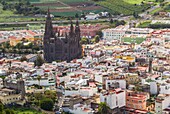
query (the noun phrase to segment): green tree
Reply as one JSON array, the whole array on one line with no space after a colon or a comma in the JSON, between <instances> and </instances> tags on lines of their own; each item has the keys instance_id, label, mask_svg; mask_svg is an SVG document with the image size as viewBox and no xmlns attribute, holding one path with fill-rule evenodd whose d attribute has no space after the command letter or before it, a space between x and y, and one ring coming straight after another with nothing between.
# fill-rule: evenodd
<instances>
[{"instance_id":1,"label":"green tree","mask_svg":"<svg viewBox=\"0 0 170 114\"><path fill-rule=\"evenodd\" d=\"M98 110L99 114L109 114L109 112L110 108L108 107L106 103L101 102L99 105L99 106Z\"/></svg>"},{"instance_id":2,"label":"green tree","mask_svg":"<svg viewBox=\"0 0 170 114\"><path fill-rule=\"evenodd\" d=\"M26 61L27 61L27 60L26 56L22 56L20 60L21 62Z\"/></svg>"},{"instance_id":3,"label":"green tree","mask_svg":"<svg viewBox=\"0 0 170 114\"><path fill-rule=\"evenodd\" d=\"M35 100L34 101L34 102L38 101L38 102L34 104L37 104L39 107L40 105L40 100L44 99L43 98L43 95L40 93L34 93Z\"/></svg>"},{"instance_id":4,"label":"green tree","mask_svg":"<svg viewBox=\"0 0 170 114\"><path fill-rule=\"evenodd\" d=\"M18 49L22 49L23 48L23 44L22 43L18 43L15 47Z\"/></svg>"},{"instance_id":5,"label":"green tree","mask_svg":"<svg viewBox=\"0 0 170 114\"><path fill-rule=\"evenodd\" d=\"M9 42L5 42L4 44L4 48L10 48L10 43Z\"/></svg>"},{"instance_id":6,"label":"green tree","mask_svg":"<svg viewBox=\"0 0 170 114\"><path fill-rule=\"evenodd\" d=\"M15 114L15 112L14 111L9 109L5 109L5 114Z\"/></svg>"},{"instance_id":7,"label":"green tree","mask_svg":"<svg viewBox=\"0 0 170 114\"><path fill-rule=\"evenodd\" d=\"M49 98L53 100L55 102L57 95L56 97L56 92L54 91L48 90L44 92L44 96L47 98Z\"/></svg>"},{"instance_id":8,"label":"green tree","mask_svg":"<svg viewBox=\"0 0 170 114\"><path fill-rule=\"evenodd\" d=\"M0 76L1 80L2 78L3 84L4 86L6 76Z\"/></svg>"},{"instance_id":9,"label":"green tree","mask_svg":"<svg viewBox=\"0 0 170 114\"><path fill-rule=\"evenodd\" d=\"M45 61L44 60L41 56L39 53L35 62L35 66L42 66Z\"/></svg>"},{"instance_id":10,"label":"green tree","mask_svg":"<svg viewBox=\"0 0 170 114\"><path fill-rule=\"evenodd\" d=\"M40 105L40 106L43 110L52 111L54 104L53 100L49 98L48 98L41 100Z\"/></svg>"},{"instance_id":11,"label":"green tree","mask_svg":"<svg viewBox=\"0 0 170 114\"><path fill-rule=\"evenodd\" d=\"M103 34L101 30L97 32L96 35L97 35L101 38L102 38Z\"/></svg>"},{"instance_id":12,"label":"green tree","mask_svg":"<svg viewBox=\"0 0 170 114\"><path fill-rule=\"evenodd\" d=\"M79 18L79 16L77 12L75 15L75 18Z\"/></svg>"},{"instance_id":13,"label":"green tree","mask_svg":"<svg viewBox=\"0 0 170 114\"><path fill-rule=\"evenodd\" d=\"M110 19L110 23L112 24L113 23L113 19Z\"/></svg>"},{"instance_id":14,"label":"green tree","mask_svg":"<svg viewBox=\"0 0 170 114\"><path fill-rule=\"evenodd\" d=\"M40 84L41 76L37 76L37 79L39 83L39 88L40 86Z\"/></svg>"},{"instance_id":15,"label":"green tree","mask_svg":"<svg viewBox=\"0 0 170 114\"><path fill-rule=\"evenodd\" d=\"M0 114L4 113L3 112L4 107L2 103L0 103Z\"/></svg>"},{"instance_id":16,"label":"green tree","mask_svg":"<svg viewBox=\"0 0 170 114\"><path fill-rule=\"evenodd\" d=\"M26 4L27 6L31 5L29 0L27 0Z\"/></svg>"},{"instance_id":17,"label":"green tree","mask_svg":"<svg viewBox=\"0 0 170 114\"><path fill-rule=\"evenodd\" d=\"M95 43L98 43L100 40L100 38L97 34L94 38Z\"/></svg>"},{"instance_id":18,"label":"green tree","mask_svg":"<svg viewBox=\"0 0 170 114\"><path fill-rule=\"evenodd\" d=\"M81 39L80 43L83 44L88 44L89 42L88 38L84 37L82 38Z\"/></svg>"},{"instance_id":19,"label":"green tree","mask_svg":"<svg viewBox=\"0 0 170 114\"><path fill-rule=\"evenodd\" d=\"M137 12L134 12L133 14L134 18L139 18L139 16Z\"/></svg>"}]
</instances>

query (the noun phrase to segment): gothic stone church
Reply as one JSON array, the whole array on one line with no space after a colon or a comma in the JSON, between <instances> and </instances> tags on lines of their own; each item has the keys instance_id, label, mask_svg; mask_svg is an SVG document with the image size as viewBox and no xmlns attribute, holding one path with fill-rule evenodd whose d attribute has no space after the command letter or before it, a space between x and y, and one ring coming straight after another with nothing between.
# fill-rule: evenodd
<instances>
[{"instance_id":1,"label":"gothic stone church","mask_svg":"<svg viewBox=\"0 0 170 114\"><path fill-rule=\"evenodd\" d=\"M74 59L77 58L81 57L82 51L82 47L80 43L80 30L78 20L76 23L75 27L73 27L73 24L71 20L70 30L69 33L65 33L64 35L60 35L60 31L58 31L58 30L54 32L52 24L52 20L51 19L49 9L48 11L47 17L46 21L44 37L43 41L44 49L44 57L45 61L49 62L56 61L65 61L69 62Z\"/></svg>"}]
</instances>

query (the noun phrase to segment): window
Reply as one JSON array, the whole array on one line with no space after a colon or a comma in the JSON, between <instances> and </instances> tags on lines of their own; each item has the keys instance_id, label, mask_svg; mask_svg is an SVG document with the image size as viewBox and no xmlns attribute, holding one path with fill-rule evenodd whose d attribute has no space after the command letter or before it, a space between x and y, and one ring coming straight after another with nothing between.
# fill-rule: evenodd
<instances>
[{"instance_id":1,"label":"window","mask_svg":"<svg viewBox=\"0 0 170 114\"><path fill-rule=\"evenodd\" d=\"M65 53L67 53L67 48L65 48Z\"/></svg>"},{"instance_id":2,"label":"window","mask_svg":"<svg viewBox=\"0 0 170 114\"><path fill-rule=\"evenodd\" d=\"M53 53L54 49L53 51L53 47L51 47L51 53Z\"/></svg>"},{"instance_id":3,"label":"window","mask_svg":"<svg viewBox=\"0 0 170 114\"><path fill-rule=\"evenodd\" d=\"M73 49L71 47L70 52L71 54Z\"/></svg>"},{"instance_id":4,"label":"window","mask_svg":"<svg viewBox=\"0 0 170 114\"><path fill-rule=\"evenodd\" d=\"M107 100L105 97L104 101L106 102Z\"/></svg>"},{"instance_id":5,"label":"window","mask_svg":"<svg viewBox=\"0 0 170 114\"><path fill-rule=\"evenodd\" d=\"M76 53L76 49L74 49L74 53Z\"/></svg>"},{"instance_id":6,"label":"window","mask_svg":"<svg viewBox=\"0 0 170 114\"><path fill-rule=\"evenodd\" d=\"M142 103L142 101L139 101L139 103Z\"/></svg>"}]
</instances>

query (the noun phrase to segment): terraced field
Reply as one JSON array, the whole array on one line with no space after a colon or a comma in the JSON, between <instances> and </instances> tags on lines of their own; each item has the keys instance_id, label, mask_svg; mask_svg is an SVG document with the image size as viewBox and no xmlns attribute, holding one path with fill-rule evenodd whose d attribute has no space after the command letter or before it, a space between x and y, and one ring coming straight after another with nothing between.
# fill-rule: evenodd
<instances>
[{"instance_id":1,"label":"terraced field","mask_svg":"<svg viewBox=\"0 0 170 114\"><path fill-rule=\"evenodd\" d=\"M150 5L148 4L133 4L134 2L132 1L137 1L136 2L136 3L140 3L141 1L142 0L138 1L140 0L135 0L131 1L133 0L125 0L127 1L123 0L107 0L103 1L97 2L98 4L104 7L106 7L112 11L115 12L126 15L130 15L134 13L134 12L138 12L139 13L144 11L150 7Z\"/></svg>"},{"instance_id":2,"label":"terraced field","mask_svg":"<svg viewBox=\"0 0 170 114\"><path fill-rule=\"evenodd\" d=\"M155 2L155 0L102 0L98 2L95 2L91 0L29 0L33 5L38 7L42 9L47 11L48 7L50 8L51 13L55 15L56 16L67 16L65 17L71 16L75 16L76 13L80 14L79 15L83 13L90 12L98 13L102 11L108 11L114 14L118 14L131 15L135 12L137 12L139 13L144 11L150 7L150 5L146 3L151 2ZM15 1L19 1L17 0L4 0L8 2ZM25 1L27 0L22 0Z\"/></svg>"},{"instance_id":3,"label":"terraced field","mask_svg":"<svg viewBox=\"0 0 170 114\"><path fill-rule=\"evenodd\" d=\"M41 8L45 10L49 9L47 8L49 7L52 14L54 14L56 16L75 16L76 13L81 14L83 12L92 12L96 13L106 10L106 9L102 7L95 4L90 0L49 0L47 3L47 0L30 0L30 1L33 5Z\"/></svg>"}]
</instances>

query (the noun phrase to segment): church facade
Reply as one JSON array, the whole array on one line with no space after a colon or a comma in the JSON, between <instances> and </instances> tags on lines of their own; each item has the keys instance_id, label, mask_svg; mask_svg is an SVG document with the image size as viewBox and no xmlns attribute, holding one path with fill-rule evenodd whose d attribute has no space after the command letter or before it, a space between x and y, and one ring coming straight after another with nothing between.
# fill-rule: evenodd
<instances>
[{"instance_id":1,"label":"church facade","mask_svg":"<svg viewBox=\"0 0 170 114\"><path fill-rule=\"evenodd\" d=\"M48 12L46 20L45 31L43 41L44 48L43 46L44 54L44 58L46 62L59 61L65 61L69 62L74 59L81 57L82 53L82 47L80 43L81 38L80 35L80 31L79 22L77 21L75 26L74 28L73 24L71 20L70 30L69 32L61 35L60 32L61 31L54 31L53 28L52 21L51 19L49 9Z\"/></svg>"}]
</instances>

